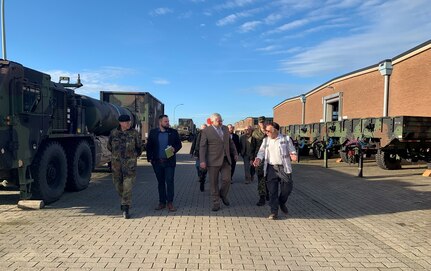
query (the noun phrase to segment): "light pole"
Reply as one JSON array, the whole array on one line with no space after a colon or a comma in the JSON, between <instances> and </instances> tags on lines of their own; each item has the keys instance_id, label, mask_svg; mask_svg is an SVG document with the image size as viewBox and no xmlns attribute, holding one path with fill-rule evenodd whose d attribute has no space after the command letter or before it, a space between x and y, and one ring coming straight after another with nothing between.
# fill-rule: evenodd
<instances>
[{"instance_id":1,"label":"light pole","mask_svg":"<svg viewBox=\"0 0 431 271\"><path fill-rule=\"evenodd\" d=\"M2 47L3 59L5 60L7 59L6 52L6 44L5 23L4 6L4 0L1 0L1 15L2 19L1 23L2 33Z\"/></svg>"},{"instance_id":2,"label":"light pole","mask_svg":"<svg viewBox=\"0 0 431 271\"><path fill-rule=\"evenodd\" d=\"M180 106L185 104L177 104L174 108L173 115L173 119L174 127L176 122L175 115L176 109L179 105Z\"/></svg>"}]
</instances>

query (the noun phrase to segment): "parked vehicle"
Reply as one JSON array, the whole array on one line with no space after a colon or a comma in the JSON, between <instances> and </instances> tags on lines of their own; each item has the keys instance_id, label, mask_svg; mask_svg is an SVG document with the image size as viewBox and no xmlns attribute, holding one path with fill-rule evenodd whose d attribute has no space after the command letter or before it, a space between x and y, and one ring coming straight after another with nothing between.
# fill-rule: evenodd
<instances>
[{"instance_id":1,"label":"parked vehicle","mask_svg":"<svg viewBox=\"0 0 431 271\"><path fill-rule=\"evenodd\" d=\"M100 91L100 100L115 105L126 108L135 114L138 119L136 127L141 133L141 137L143 141L143 147L147 141L149 132L153 128L159 127L158 117L164 114L164 104L148 92L129 92L107 91Z\"/></svg>"},{"instance_id":2,"label":"parked vehicle","mask_svg":"<svg viewBox=\"0 0 431 271\"><path fill-rule=\"evenodd\" d=\"M398 116L394 117L362 118L301 125L290 125L282 129L292 138L301 155L308 154L311 148L316 158L322 159L325 152L329 156L338 153L344 162L355 163L360 155L369 156L374 155L378 166L384 169L392 170L401 168L401 159L405 159L411 161L431 161L431 117L405 116Z\"/></svg>"},{"instance_id":3,"label":"parked vehicle","mask_svg":"<svg viewBox=\"0 0 431 271\"><path fill-rule=\"evenodd\" d=\"M63 77L59 83L52 82L49 75L26 67L16 62L0 60L0 180L8 185L17 187L20 191L20 199L40 199L48 203L58 200L66 189L73 191L78 191L86 188L89 184L92 170L98 165L102 165L110 160L110 154L106 147L107 141L110 131L118 126L118 116L122 114L130 115L133 127L139 126L139 119L133 110L75 93L74 89L82 86L78 76L78 83L71 84L68 78Z\"/></svg>"},{"instance_id":4,"label":"parked vehicle","mask_svg":"<svg viewBox=\"0 0 431 271\"><path fill-rule=\"evenodd\" d=\"M193 141L193 139L196 133L196 127L192 119L185 118L181 118L178 120L178 124L177 129L180 136L181 140Z\"/></svg>"}]
</instances>

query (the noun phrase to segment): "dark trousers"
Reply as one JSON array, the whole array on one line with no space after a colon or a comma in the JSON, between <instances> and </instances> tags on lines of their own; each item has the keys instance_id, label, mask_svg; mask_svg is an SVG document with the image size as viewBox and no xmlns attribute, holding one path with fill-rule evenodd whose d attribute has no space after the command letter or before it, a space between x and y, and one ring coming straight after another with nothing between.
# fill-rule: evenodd
<instances>
[{"instance_id":1,"label":"dark trousers","mask_svg":"<svg viewBox=\"0 0 431 271\"><path fill-rule=\"evenodd\" d=\"M166 204L166 202L171 203L173 202L174 194L174 182L175 166L171 166L166 162L161 161L157 161L152 163L153 169L155 173L156 177L158 181L159 203L162 204Z\"/></svg>"},{"instance_id":2,"label":"dark trousers","mask_svg":"<svg viewBox=\"0 0 431 271\"><path fill-rule=\"evenodd\" d=\"M234 158L235 157L231 155L231 180L233 176L235 171L236 166L236 162Z\"/></svg>"},{"instance_id":3,"label":"dark trousers","mask_svg":"<svg viewBox=\"0 0 431 271\"><path fill-rule=\"evenodd\" d=\"M282 164L281 166L273 165L268 165L267 170L267 185L269 193L269 201L270 209L272 214L278 214L279 205L283 205L287 202L288 198L291 193L293 188L293 184L292 175L284 172Z\"/></svg>"},{"instance_id":4,"label":"dark trousers","mask_svg":"<svg viewBox=\"0 0 431 271\"><path fill-rule=\"evenodd\" d=\"M200 182L205 182L207 173L207 169L204 169L200 168L200 163L199 159L197 159L195 165L199 179Z\"/></svg>"}]
</instances>

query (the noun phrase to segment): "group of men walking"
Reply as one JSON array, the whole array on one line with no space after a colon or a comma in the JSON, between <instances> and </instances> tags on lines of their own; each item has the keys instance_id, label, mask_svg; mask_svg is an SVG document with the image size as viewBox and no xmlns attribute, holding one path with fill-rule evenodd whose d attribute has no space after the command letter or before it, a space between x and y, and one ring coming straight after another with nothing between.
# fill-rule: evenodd
<instances>
[{"instance_id":1,"label":"group of men walking","mask_svg":"<svg viewBox=\"0 0 431 271\"><path fill-rule=\"evenodd\" d=\"M243 157L244 165L245 184L251 183L256 175L258 180L258 193L259 197L258 206L263 206L269 199L270 213L269 219L277 219L279 209L287 215L288 211L286 203L293 186L291 161L297 161L295 149L290 138L279 133L280 126L276 122L265 123L265 117L258 117L259 128L253 131L251 127L247 127L244 135L240 138L235 134L233 125L224 126L221 114L213 113L209 119L209 125L202 125L200 131L192 145L191 153L196 159L196 167L200 184L200 190L204 191L206 176L208 176L212 206L211 210L215 212L219 211L221 207L221 202L226 206L230 206L229 191L239 154ZM150 131L146 147L147 155L147 160L151 163L158 182L159 203L155 209L160 210L167 209L171 212L177 211L173 204L174 196L174 181L176 162L176 153L183 147L178 132L174 129L170 128L168 115L161 115L159 119L159 127ZM119 119L119 127L111 132L108 143L108 148L112 153L112 173L114 185L121 199L121 209L125 218L130 218L131 194L132 188L136 178L136 171L137 157L141 154L142 150L140 135L131 126L130 116L122 115Z\"/></svg>"}]
</instances>

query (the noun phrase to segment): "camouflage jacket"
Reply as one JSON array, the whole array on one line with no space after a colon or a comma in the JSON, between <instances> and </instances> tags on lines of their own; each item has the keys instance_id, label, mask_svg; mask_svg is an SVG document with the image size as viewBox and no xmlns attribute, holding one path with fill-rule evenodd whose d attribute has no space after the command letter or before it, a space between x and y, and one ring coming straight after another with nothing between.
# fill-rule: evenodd
<instances>
[{"instance_id":1,"label":"camouflage jacket","mask_svg":"<svg viewBox=\"0 0 431 271\"><path fill-rule=\"evenodd\" d=\"M263 140L266 136L266 134L259 128L253 131L250 145L251 151L251 158L253 161L256 157Z\"/></svg>"},{"instance_id":2,"label":"camouflage jacket","mask_svg":"<svg viewBox=\"0 0 431 271\"><path fill-rule=\"evenodd\" d=\"M142 141L139 133L135 129L131 128L123 132L120 128L118 128L111 131L108 142L107 146L108 150L110 150L112 154L112 160L135 159L142 154Z\"/></svg>"}]
</instances>

